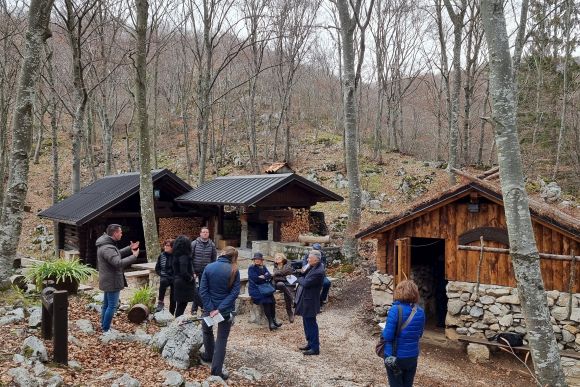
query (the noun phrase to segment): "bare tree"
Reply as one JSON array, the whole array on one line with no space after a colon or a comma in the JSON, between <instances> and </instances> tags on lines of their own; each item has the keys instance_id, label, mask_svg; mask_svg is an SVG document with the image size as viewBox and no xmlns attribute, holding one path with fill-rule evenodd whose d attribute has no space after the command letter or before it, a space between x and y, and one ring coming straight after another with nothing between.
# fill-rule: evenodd
<instances>
[{"instance_id":1,"label":"bare tree","mask_svg":"<svg viewBox=\"0 0 580 387\"><path fill-rule=\"evenodd\" d=\"M159 249L159 244L156 221L151 165L151 142L150 129L148 123L147 100L147 38L149 7L147 0L135 0L136 19L135 34L136 41L134 65L135 69L135 89L136 123L139 133L140 192L141 215L143 223L143 228L147 253L150 260L154 258L156 253Z\"/></svg>"},{"instance_id":2,"label":"bare tree","mask_svg":"<svg viewBox=\"0 0 580 387\"><path fill-rule=\"evenodd\" d=\"M502 0L481 0L481 10L490 60L490 91L493 103L493 119L496 131L496 140L504 205L510 245L510 254L517 282L517 286L528 333L528 338L535 371L540 385L565 386L566 382L561 364L559 351L551 323L540 267L540 260L534 236L523 175L516 117L516 105L509 45Z\"/></svg>"},{"instance_id":3,"label":"bare tree","mask_svg":"<svg viewBox=\"0 0 580 387\"><path fill-rule=\"evenodd\" d=\"M292 102L292 93L298 70L311 47L312 41L313 23L320 5L320 0L298 0L290 2L283 0L279 0L274 5L276 34L274 51L280 66L275 68L278 84L278 95L280 103L280 112L273 140L273 157L277 159L277 142L279 130L283 125L285 134L284 151L284 159L290 162L291 126L291 119L290 114Z\"/></svg>"},{"instance_id":4,"label":"bare tree","mask_svg":"<svg viewBox=\"0 0 580 387\"><path fill-rule=\"evenodd\" d=\"M462 35L464 24L464 19L467 8L467 0L459 0L458 3L452 4L451 0L443 0L445 7L454 27L453 64L453 83L451 95L451 109L450 124L449 147L448 165L449 171L449 181L451 185L456 183L455 175L451 172L451 168L457 168L458 164L458 148L459 126L459 101L461 86L461 57ZM456 6L457 12L455 10Z\"/></svg>"},{"instance_id":5,"label":"bare tree","mask_svg":"<svg viewBox=\"0 0 580 387\"><path fill-rule=\"evenodd\" d=\"M6 289L10 283L9 278L12 272L12 265L20 238L24 205L28 188L29 163L31 147L33 116L32 112L36 89L36 84L40 70L42 53L44 43L51 35L48 25L49 23L53 0L31 0L29 8L28 25L28 31L25 38L26 42L24 55L18 83L14 114L12 124L12 142L9 166L10 173L6 187L2 215L0 221L0 289Z\"/></svg>"},{"instance_id":6,"label":"bare tree","mask_svg":"<svg viewBox=\"0 0 580 387\"><path fill-rule=\"evenodd\" d=\"M358 255L358 247L355 235L360 226L361 212L361 192L357 140L358 136L356 98L357 89L360 79L365 50L365 32L371 19L370 14L373 7L373 0L371 0L368 9L363 10L363 0L356 0L353 4L346 0L337 0L335 4L338 10L342 45L343 91L343 111L345 134L345 145L347 176L349 183L349 214L343 247L344 255L348 261L353 262ZM358 55L355 68L355 43L358 49ZM358 35L355 39L355 31L358 31ZM366 11L364 16L362 11Z\"/></svg>"},{"instance_id":7,"label":"bare tree","mask_svg":"<svg viewBox=\"0 0 580 387\"><path fill-rule=\"evenodd\" d=\"M81 147L82 145L88 94L85 77L85 72L86 64L83 59L83 43L90 32L89 28L96 14L92 12L97 3L97 0L84 1L77 3L73 0L64 0L64 9L56 7L57 12L64 24L72 57L73 81L75 96L73 120L72 127L73 138L72 145L72 160L71 191L73 194L79 191L81 186L80 180L81 174Z\"/></svg>"}]
</instances>

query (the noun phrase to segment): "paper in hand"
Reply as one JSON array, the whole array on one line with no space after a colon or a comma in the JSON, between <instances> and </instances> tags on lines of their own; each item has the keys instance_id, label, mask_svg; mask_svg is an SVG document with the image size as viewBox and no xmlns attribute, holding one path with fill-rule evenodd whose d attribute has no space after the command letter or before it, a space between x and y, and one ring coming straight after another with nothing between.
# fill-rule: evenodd
<instances>
[{"instance_id":1,"label":"paper in hand","mask_svg":"<svg viewBox=\"0 0 580 387\"><path fill-rule=\"evenodd\" d=\"M286 276L286 278L287 282L291 285L295 283L297 281L297 277L293 275L290 275Z\"/></svg>"},{"instance_id":2,"label":"paper in hand","mask_svg":"<svg viewBox=\"0 0 580 387\"><path fill-rule=\"evenodd\" d=\"M222 313L217 313L213 318L209 316L202 317L205 323L208 327L212 327L212 326L221 322L224 321L224 317L220 314Z\"/></svg>"}]
</instances>

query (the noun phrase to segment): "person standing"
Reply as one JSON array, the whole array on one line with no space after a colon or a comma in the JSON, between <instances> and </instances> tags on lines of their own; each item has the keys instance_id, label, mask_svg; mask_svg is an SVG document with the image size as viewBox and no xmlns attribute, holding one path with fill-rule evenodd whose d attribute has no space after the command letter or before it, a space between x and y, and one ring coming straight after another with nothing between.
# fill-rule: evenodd
<instances>
[{"instance_id":1,"label":"person standing","mask_svg":"<svg viewBox=\"0 0 580 387\"><path fill-rule=\"evenodd\" d=\"M195 281L193 265L191 255L191 244L190 239L182 235L176 238L173 247L173 258L174 296L176 304L175 317L182 316L189 302L194 300L194 295L196 291L195 286Z\"/></svg>"},{"instance_id":2,"label":"person standing","mask_svg":"<svg viewBox=\"0 0 580 387\"><path fill-rule=\"evenodd\" d=\"M396 286L393 297L394 301L388 313L385 326L382 335L385 340L385 358L392 356L396 357L396 368L386 366L388 381L390 387L412 387L414 378L416 372L419 353L419 341L423 334L425 322L425 315L423 309L417 305L419 298L419 293L417 285L411 280L403 280ZM396 339L396 353L393 348ZM400 328L398 328L400 320L401 322ZM401 318L398 317L401 312Z\"/></svg>"},{"instance_id":3,"label":"person standing","mask_svg":"<svg viewBox=\"0 0 580 387\"><path fill-rule=\"evenodd\" d=\"M223 368L226 351L227 342L233 321L233 312L235 308L235 303L240 291L240 274L238 268L238 251L233 247L227 246L217 261L210 264L204 270L201 278L199 292L203 305L203 316L213 317L221 313L224 320L217 325L217 341L214 337L213 328L202 321L203 342L205 351L201 356L202 361L211 362L211 375L219 376L225 380L229 377Z\"/></svg>"},{"instance_id":4,"label":"person standing","mask_svg":"<svg viewBox=\"0 0 580 387\"><path fill-rule=\"evenodd\" d=\"M164 299L167 288L169 288L170 294L169 293L170 299L169 311L172 315L175 313L176 305L174 297L173 274L173 247L174 239L169 239L164 242L164 251L159 256L156 263L155 272L160 276L158 299L158 303L155 311L156 313L162 311L164 307Z\"/></svg>"},{"instance_id":5,"label":"person standing","mask_svg":"<svg viewBox=\"0 0 580 387\"><path fill-rule=\"evenodd\" d=\"M325 275L320 296L320 304L323 305L327 303L328 295L331 284L330 280ZM321 262L326 270L327 264L327 259L322 249L322 247L319 243L315 243L312 245L312 249L318 251L321 257ZM304 256L302 261L303 271L307 269L307 261L309 253L307 252Z\"/></svg>"},{"instance_id":6,"label":"person standing","mask_svg":"<svg viewBox=\"0 0 580 387\"><path fill-rule=\"evenodd\" d=\"M321 255L319 250L311 250L308 256L307 261L308 266L301 277L297 281L299 284L296 295L296 302L295 315L302 316L305 335L307 343L299 348L306 355L320 355L319 331L316 316L320 311L320 295L325 275L324 266L321 262Z\"/></svg>"},{"instance_id":7,"label":"person standing","mask_svg":"<svg viewBox=\"0 0 580 387\"><path fill-rule=\"evenodd\" d=\"M292 294L288 286L289 285L286 278L288 275L292 275L294 271L291 265L287 260L286 256L282 253L276 253L274 256L275 265L273 271L273 279L272 281L276 289L283 293L285 302L285 306L290 324L294 322L294 313L292 308L293 302Z\"/></svg>"},{"instance_id":8,"label":"person standing","mask_svg":"<svg viewBox=\"0 0 580 387\"><path fill-rule=\"evenodd\" d=\"M217 250L215 244L209 237L210 232L208 227L202 227L198 238L191 242L191 251L193 262L193 267L196 276L199 282L203 272L207 265L212 262L215 262L217 257ZM197 315L197 310L202 307L202 301L199 295L198 289L196 287L191 313L193 315Z\"/></svg>"},{"instance_id":9,"label":"person standing","mask_svg":"<svg viewBox=\"0 0 580 387\"><path fill-rule=\"evenodd\" d=\"M136 262L139 252L139 241L130 243L130 245L120 250L117 248L116 243L121 239L123 234L121 226L117 224L110 224L103 235L97 239L96 243L97 251L97 262L99 274L99 289L104 292L104 296L101 317L101 327L103 332L108 332L119 301L120 292L126 285L126 280L124 276L123 269Z\"/></svg>"},{"instance_id":10,"label":"person standing","mask_svg":"<svg viewBox=\"0 0 580 387\"><path fill-rule=\"evenodd\" d=\"M264 313L267 318L270 330L277 330L282 324L276 321L275 312L275 301L273 293L268 295L264 295L260 292L259 285L266 284L266 283L271 284L272 276L264 264L263 253L257 252L252 256L253 264L248 269L248 292L254 304L262 306ZM275 291L272 286L272 291Z\"/></svg>"}]
</instances>

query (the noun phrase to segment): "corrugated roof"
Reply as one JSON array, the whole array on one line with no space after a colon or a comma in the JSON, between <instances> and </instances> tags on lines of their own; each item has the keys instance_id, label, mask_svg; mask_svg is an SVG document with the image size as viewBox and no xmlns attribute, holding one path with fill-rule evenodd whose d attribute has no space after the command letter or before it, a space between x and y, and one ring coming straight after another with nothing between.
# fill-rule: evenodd
<instances>
[{"instance_id":1,"label":"corrugated roof","mask_svg":"<svg viewBox=\"0 0 580 387\"><path fill-rule=\"evenodd\" d=\"M38 214L38 216L58 221L62 223L77 225L81 225L93 219L139 191L139 172L128 173L104 177L85 187L77 193L63 200ZM153 183L164 177L168 176L186 191L192 189L189 185L167 169L153 171Z\"/></svg>"},{"instance_id":2,"label":"corrugated roof","mask_svg":"<svg viewBox=\"0 0 580 387\"><path fill-rule=\"evenodd\" d=\"M197 188L175 199L177 201L192 203L198 203L222 205L243 205L247 206L255 204L277 190L291 183L299 184L309 190L313 191L319 195L319 201L343 201L342 197L325 188L302 177L293 173L275 174L219 177L203 184Z\"/></svg>"}]
</instances>

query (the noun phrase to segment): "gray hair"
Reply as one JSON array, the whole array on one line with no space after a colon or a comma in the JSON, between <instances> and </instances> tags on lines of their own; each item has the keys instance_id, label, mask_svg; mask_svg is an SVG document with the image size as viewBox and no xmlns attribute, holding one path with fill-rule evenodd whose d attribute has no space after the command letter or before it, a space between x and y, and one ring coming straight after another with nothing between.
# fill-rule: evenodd
<instances>
[{"instance_id":1,"label":"gray hair","mask_svg":"<svg viewBox=\"0 0 580 387\"><path fill-rule=\"evenodd\" d=\"M110 236L112 236L117 230L121 229L121 226L118 224L109 224L106 230L106 234Z\"/></svg>"},{"instance_id":2,"label":"gray hair","mask_svg":"<svg viewBox=\"0 0 580 387\"><path fill-rule=\"evenodd\" d=\"M313 249L309 253L309 257L312 256L317 258L319 262L321 259L321 252Z\"/></svg>"}]
</instances>

